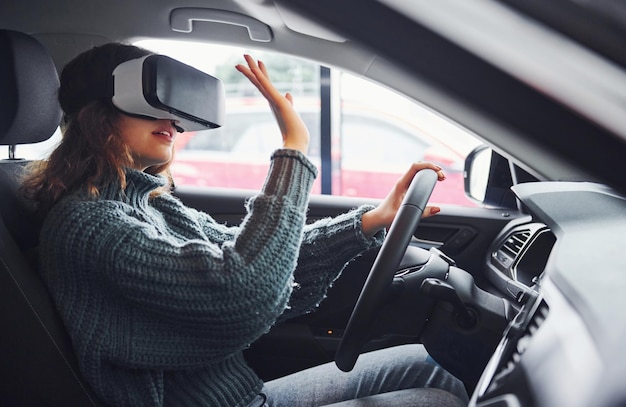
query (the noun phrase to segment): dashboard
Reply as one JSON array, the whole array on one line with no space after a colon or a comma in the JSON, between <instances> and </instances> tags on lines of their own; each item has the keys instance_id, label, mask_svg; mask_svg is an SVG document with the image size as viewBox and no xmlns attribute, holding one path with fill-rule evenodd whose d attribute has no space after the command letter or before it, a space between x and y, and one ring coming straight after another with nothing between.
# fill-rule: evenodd
<instances>
[{"instance_id":1,"label":"dashboard","mask_svg":"<svg viewBox=\"0 0 626 407\"><path fill-rule=\"evenodd\" d=\"M605 186L591 183L540 182L516 185L513 190L529 215L512 221L496 238L486 259L486 276L499 290L519 305L519 310L506 329L473 394L470 406L490 407L543 406L619 406L626 400L626 392L616 371L625 372L626 353L621 345L626 337L626 318L623 311L626 301L623 290L626 286L626 262L624 238L626 234L626 200Z\"/></svg>"}]
</instances>

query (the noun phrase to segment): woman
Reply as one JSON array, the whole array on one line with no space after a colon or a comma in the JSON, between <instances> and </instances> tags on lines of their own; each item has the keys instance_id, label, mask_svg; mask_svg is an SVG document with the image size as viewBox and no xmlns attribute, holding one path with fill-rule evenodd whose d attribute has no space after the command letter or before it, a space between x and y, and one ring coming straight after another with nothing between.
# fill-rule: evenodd
<instances>
[{"instance_id":1,"label":"woman","mask_svg":"<svg viewBox=\"0 0 626 407\"><path fill-rule=\"evenodd\" d=\"M120 44L109 44L86 51L70 62L62 72L59 99L65 114L63 140L48 160L33 170L24 185L26 193L37 202L45 218L40 237L40 271L70 333L83 375L103 401L114 406L150 406L175 405L235 406L264 405L266 398L270 406L321 405L404 387L431 386L453 391L466 400L461 383L434 364L425 362L423 347L414 349L419 361L413 361L404 353L388 363L412 379L384 380L384 386L363 385L365 376L380 367L368 366L350 375L337 372L333 365L320 368L312 375L302 371L289 379L263 384L245 363L241 351L277 322L314 309L347 262L366 250L380 244L414 174L425 167L438 171L440 181L445 178L439 167L429 163L414 164L379 207L364 206L343 215L305 226L305 215L310 189L317 172L305 155L309 141L308 131L292 106L292 96L279 94L270 82L264 65L245 55L246 64L235 67L255 85L271 105L283 137L283 148L274 152L269 173L261 192L247 202L248 213L239 228L217 224L210 216L185 206L168 192L167 169L172 159L177 124L171 120L151 120L125 115L104 97L85 101L85 88L108 77L118 64L150 54L144 49ZM331 377L330 370L344 381L341 393L330 385L327 394L307 394L307 378ZM433 215L439 208L431 207L425 213ZM288 384L299 383L295 390Z\"/></svg>"}]
</instances>

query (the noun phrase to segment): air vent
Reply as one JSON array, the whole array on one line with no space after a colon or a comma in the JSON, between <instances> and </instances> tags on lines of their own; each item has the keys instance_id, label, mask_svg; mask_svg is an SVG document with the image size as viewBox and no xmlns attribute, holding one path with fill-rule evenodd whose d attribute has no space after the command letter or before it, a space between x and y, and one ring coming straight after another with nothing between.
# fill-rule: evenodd
<instances>
[{"instance_id":1,"label":"air vent","mask_svg":"<svg viewBox=\"0 0 626 407\"><path fill-rule=\"evenodd\" d=\"M530 229L525 229L513 233L507 238L497 250L493 252L493 257L499 264L496 265L499 269L509 277L513 279L512 269L512 265L521 251L525 243L527 242L531 235Z\"/></svg>"},{"instance_id":2,"label":"air vent","mask_svg":"<svg viewBox=\"0 0 626 407\"><path fill-rule=\"evenodd\" d=\"M531 235L531 232L528 230L524 230L515 233L509 236L503 244L500 250L507 254L510 258L516 258L520 252L524 244L527 242Z\"/></svg>"}]
</instances>

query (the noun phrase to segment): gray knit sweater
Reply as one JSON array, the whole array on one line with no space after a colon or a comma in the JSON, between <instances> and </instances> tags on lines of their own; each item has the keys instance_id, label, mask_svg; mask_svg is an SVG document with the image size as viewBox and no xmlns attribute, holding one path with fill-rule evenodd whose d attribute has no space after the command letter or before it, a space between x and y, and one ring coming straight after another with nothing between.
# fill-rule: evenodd
<instances>
[{"instance_id":1,"label":"gray knit sweater","mask_svg":"<svg viewBox=\"0 0 626 407\"><path fill-rule=\"evenodd\" d=\"M47 217L41 233L40 261L42 274L70 334L83 375L103 401L115 406L245 406L261 390L262 382L243 361L242 350L264 333L278 320L310 311L320 302L347 262L365 250L381 243L382 233L368 240L361 231L361 214L370 207L361 207L341 216L305 226L305 212L316 169L301 153L283 149L274 153L268 177L262 191L247 203L247 215L239 227L227 227L217 223L208 215L185 206L168 193L151 199L150 192L165 183L165 179L134 170L127 170L128 187L123 192L119 186L104 187L98 199L88 199L78 191L55 205Z\"/></svg>"}]
</instances>

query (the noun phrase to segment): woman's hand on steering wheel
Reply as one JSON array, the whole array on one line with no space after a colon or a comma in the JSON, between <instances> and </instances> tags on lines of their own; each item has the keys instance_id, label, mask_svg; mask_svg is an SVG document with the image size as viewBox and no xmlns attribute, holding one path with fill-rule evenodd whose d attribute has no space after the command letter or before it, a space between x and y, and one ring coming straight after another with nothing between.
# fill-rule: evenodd
<instances>
[{"instance_id":1,"label":"woman's hand on steering wheel","mask_svg":"<svg viewBox=\"0 0 626 407\"><path fill-rule=\"evenodd\" d=\"M391 224L398 210L415 175L420 171L424 169L431 169L437 172L438 177L438 181L443 181L446 177L441 167L429 162L419 162L411 165L409 169L395 184L384 200L374 209L364 214L362 218L362 228L363 232L366 236L370 237L383 228L388 228ZM422 218L432 216L439 212L440 208L436 206L427 206L423 213Z\"/></svg>"}]
</instances>

